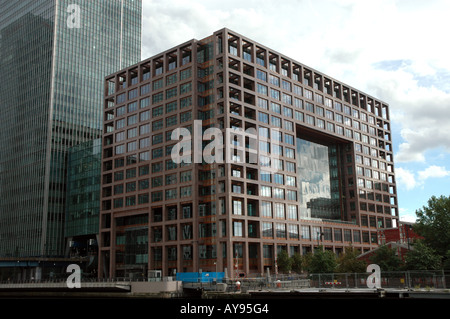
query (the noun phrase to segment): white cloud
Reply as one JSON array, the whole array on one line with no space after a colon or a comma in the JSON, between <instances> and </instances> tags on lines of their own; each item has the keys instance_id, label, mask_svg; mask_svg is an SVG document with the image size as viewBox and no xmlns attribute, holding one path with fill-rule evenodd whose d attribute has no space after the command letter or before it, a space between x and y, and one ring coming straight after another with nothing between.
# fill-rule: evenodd
<instances>
[{"instance_id":1,"label":"white cloud","mask_svg":"<svg viewBox=\"0 0 450 319\"><path fill-rule=\"evenodd\" d=\"M423 186L428 179L433 178L441 178L445 177L450 176L450 171L446 170L445 167L432 165L425 169L417 172L417 174L410 170L400 167L396 168L396 179L398 188L403 188L407 190L411 190L417 187Z\"/></svg>"},{"instance_id":2,"label":"white cloud","mask_svg":"<svg viewBox=\"0 0 450 319\"><path fill-rule=\"evenodd\" d=\"M409 170L400 167L396 169L396 175L397 187L402 187L407 189L408 190L415 188L418 184L414 175L414 173Z\"/></svg>"},{"instance_id":3,"label":"white cloud","mask_svg":"<svg viewBox=\"0 0 450 319\"><path fill-rule=\"evenodd\" d=\"M411 212L408 210L404 208L399 208L399 213L400 221L409 222L415 223L417 218L415 212Z\"/></svg>"},{"instance_id":4,"label":"white cloud","mask_svg":"<svg viewBox=\"0 0 450 319\"><path fill-rule=\"evenodd\" d=\"M429 178L439 178L443 177L450 176L450 171L446 170L445 167L437 166L433 165L431 166L430 166L424 170L418 172L418 176L419 180L424 181Z\"/></svg>"}]
</instances>

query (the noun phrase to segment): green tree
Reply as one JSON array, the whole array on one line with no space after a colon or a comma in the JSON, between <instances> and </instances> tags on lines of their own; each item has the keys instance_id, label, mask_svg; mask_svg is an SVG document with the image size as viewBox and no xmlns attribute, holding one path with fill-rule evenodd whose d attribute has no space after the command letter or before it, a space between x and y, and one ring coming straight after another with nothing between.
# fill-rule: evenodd
<instances>
[{"instance_id":1,"label":"green tree","mask_svg":"<svg viewBox=\"0 0 450 319\"><path fill-rule=\"evenodd\" d=\"M428 201L428 206L423 206L423 208L416 211L417 220L414 228L415 232L424 238L426 243L432 248L441 256L445 256L450 246L450 198L443 196L438 197L432 196Z\"/></svg>"},{"instance_id":2,"label":"green tree","mask_svg":"<svg viewBox=\"0 0 450 319\"><path fill-rule=\"evenodd\" d=\"M448 250L446 254L444 256L442 263L442 268L445 270L450 270L450 250Z\"/></svg>"},{"instance_id":3,"label":"green tree","mask_svg":"<svg viewBox=\"0 0 450 319\"><path fill-rule=\"evenodd\" d=\"M277 259L278 270L281 272L287 273L291 270L292 266L292 261L288 254L285 250L281 250L279 254L278 252Z\"/></svg>"},{"instance_id":4,"label":"green tree","mask_svg":"<svg viewBox=\"0 0 450 319\"><path fill-rule=\"evenodd\" d=\"M366 271L367 266L365 261L357 259L360 252L356 249L352 247L346 247L343 253L339 257L337 261L338 266L337 267L337 272L344 273L361 273Z\"/></svg>"},{"instance_id":5,"label":"green tree","mask_svg":"<svg viewBox=\"0 0 450 319\"><path fill-rule=\"evenodd\" d=\"M322 246L319 246L319 248L315 250L314 254L308 254L307 259L307 264L306 268L309 273L331 273L335 272L337 264L335 255L332 251L324 250Z\"/></svg>"},{"instance_id":6,"label":"green tree","mask_svg":"<svg viewBox=\"0 0 450 319\"><path fill-rule=\"evenodd\" d=\"M427 245L421 240L417 240L413 246L413 250L410 250L405 257L405 268L408 270L436 270L441 268L441 256L437 255L434 249L431 248Z\"/></svg>"},{"instance_id":7,"label":"green tree","mask_svg":"<svg viewBox=\"0 0 450 319\"><path fill-rule=\"evenodd\" d=\"M386 245L384 245L379 247L369 259L370 262L379 265L382 271L395 271L400 270L402 264L402 260L395 254L395 250Z\"/></svg>"},{"instance_id":8,"label":"green tree","mask_svg":"<svg viewBox=\"0 0 450 319\"><path fill-rule=\"evenodd\" d=\"M297 273L301 273L302 271L304 262L303 261L304 258L298 253L296 253L291 257L292 261L292 270Z\"/></svg>"}]
</instances>

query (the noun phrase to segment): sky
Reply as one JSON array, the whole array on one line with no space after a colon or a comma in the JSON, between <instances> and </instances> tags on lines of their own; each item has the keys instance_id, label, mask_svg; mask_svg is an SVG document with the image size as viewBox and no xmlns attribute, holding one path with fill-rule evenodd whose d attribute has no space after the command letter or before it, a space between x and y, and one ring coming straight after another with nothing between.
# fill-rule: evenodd
<instances>
[{"instance_id":1,"label":"sky","mask_svg":"<svg viewBox=\"0 0 450 319\"><path fill-rule=\"evenodd\" d=\"M148 58L192 39L202 39L225 27L295 60L389 104L400 220L415 221L416 217L415 211L425 206L431 196L450 196L450 42L447 37L450 26L450 0L379 0L375 1L357 0L219 0L143 0L142 59Z\"/></svg>"}]
</instances>

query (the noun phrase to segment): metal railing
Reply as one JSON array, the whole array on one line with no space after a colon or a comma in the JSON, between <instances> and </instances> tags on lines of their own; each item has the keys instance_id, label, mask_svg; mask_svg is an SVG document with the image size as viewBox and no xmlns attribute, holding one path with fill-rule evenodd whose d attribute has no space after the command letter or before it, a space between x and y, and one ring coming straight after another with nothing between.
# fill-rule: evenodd
<instances>
[{"instance_id":1,"label":"metal railing","mask_svg":"<svg viewBox=\"0 0 450 319\"><path fill-rule=\"evenodd\" d=\"M380 284L382 288L411 289L445 289L450 288L450 272L441 270L433 271L419 270L417 271L381 271L381 278ZM367 288L367 281L370 273L324 273L320 274L310 274L309 277L311 287L318 288Z\"/></svg>"},{"instance_id":2,"label":"metal railing","mask_svg":"<svg viewBox=\"0 0 450 319\"><path fill-rule=\"evenodd\" d=\"M313 288L324 289L328 288L337 289L368 289L367 283L370 273L322 273L320 274L311 274L275 275L263 277L225 279L217 282L189 283L183 283L183 287L217 291L224 291L228 292L239 291L243 292L251 290L292 290L308 288ZM404 289L415 290L450 289L450 271L428 271L423 270L419 271L399 271L381 272L380 281L381 288Z\"/></svg>"}]
</instances>

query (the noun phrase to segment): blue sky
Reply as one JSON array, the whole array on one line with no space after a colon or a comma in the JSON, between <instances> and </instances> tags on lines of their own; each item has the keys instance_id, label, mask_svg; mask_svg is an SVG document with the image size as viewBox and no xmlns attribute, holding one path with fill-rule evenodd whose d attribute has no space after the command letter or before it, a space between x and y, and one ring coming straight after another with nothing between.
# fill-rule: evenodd
<instances>
[{"instance_id":1,"label":"blue sky","mask_svg":"<svg viewBox=\"0 0 450 319\"><path fill-rule=\"evenodd\" d=\"M213 0L143 0L143 44L142 59L147 58L193 38L201 39L224 27L228 28L343 82L389 103L399 206L401 220L415 221L415 209L421 208L431 196L450 195L450 48L448 40L450 1L423 0L383 0L373 1L351 0L238 0L221 1Z\"/></svg>"}]
</instances>

